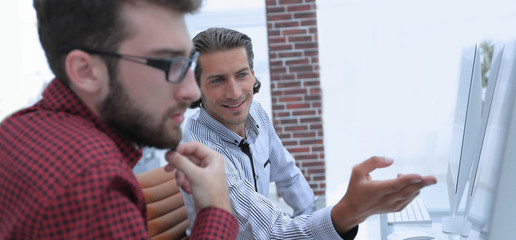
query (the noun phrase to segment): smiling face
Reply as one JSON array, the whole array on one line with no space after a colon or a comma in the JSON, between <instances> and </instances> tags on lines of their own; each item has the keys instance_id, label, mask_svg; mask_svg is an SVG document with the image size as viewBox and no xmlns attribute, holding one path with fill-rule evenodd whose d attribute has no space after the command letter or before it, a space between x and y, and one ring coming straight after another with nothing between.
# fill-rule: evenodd
<instances>
[{"instance_id":1,"label":"smiling face","mask_svg":"<svg viewBox=\"0 0 516 240\"><path fill-rule=\"evenodd\" d=\"M182 138L180 125L184 120L184 113L191 102L196 100L200 97L200 93L191 70L188 71L183 81L179 83L171 83L167 82L163 71L146 65L124 60L118 60L115 78L110 81L109 92L104 100L98 106L100 118L130 140L145 146L174 149ZM122 42L118 50L119 53L152 58L158 58L187 57L191 51L192 45L186 26L183 14L172 10L151 5L139 6L125 5L122 16L127 22L131 35L126 40Z\"/></svg>"},{"instance_id":2,"label":"smiling face","mask_svg":"<svg viewBox=\"0 0 516 240\"><path fill-rule=\"evenodd\" d=\"M209 114L229 129L244 137L244 130L245 122L248 116L253 97L253 87L256 81L254 76L254 72L250 69L246 52L243 46L235 49L216 51L199 55L199 62L202 68L202 72L200 78L201 97L203 106Z\"/></svg>"}]
</instances>

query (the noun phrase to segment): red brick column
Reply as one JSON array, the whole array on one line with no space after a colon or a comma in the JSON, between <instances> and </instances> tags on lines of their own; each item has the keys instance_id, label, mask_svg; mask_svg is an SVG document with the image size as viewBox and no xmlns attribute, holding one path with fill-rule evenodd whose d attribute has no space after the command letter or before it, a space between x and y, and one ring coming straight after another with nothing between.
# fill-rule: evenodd
<instances>
[{"instance_id":1,"label":"red brick column","mask_svg":"<svg viewBox=\"0 0 516 240\"><path fill-rule=\"evenodd\" d=\"M326 190L322 116L322 100L319 71L317 25L315 0L266 0L266 6L269 52L273 122L277 132L286 148L293 154L298 165L314 191L315 195L324 195Z\"/></svg>"}]
</instances>

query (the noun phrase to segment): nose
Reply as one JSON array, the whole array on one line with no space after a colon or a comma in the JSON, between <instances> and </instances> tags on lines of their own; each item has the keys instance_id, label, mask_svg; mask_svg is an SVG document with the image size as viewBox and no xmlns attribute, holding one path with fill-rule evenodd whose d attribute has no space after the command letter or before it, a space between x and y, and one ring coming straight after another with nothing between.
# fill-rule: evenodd
<instances>
[{"instance_id":1,"label":"nose","mask_svg":"<svg viewBox=\"0 0 516 240\"><path fill-rule=\"evenodd\" d=\"M227 82L226 80L226 98L233 99L237 99L240 97L241 93L241 89L234 78L231 77Z\"/></svg>"},{"instance_id":2,"label":"nose","mask_svg":"<svg viewBox=\"0 0 516 240\"><path fill-rule=\"evenodd\" d=\"M179 85L175 92L176 98L182 101L190 102L194 102L200 98L200 90L195 80L193 71L190 68L187 72L183 81L179 83Z\"/></svg>"}]
</instances>

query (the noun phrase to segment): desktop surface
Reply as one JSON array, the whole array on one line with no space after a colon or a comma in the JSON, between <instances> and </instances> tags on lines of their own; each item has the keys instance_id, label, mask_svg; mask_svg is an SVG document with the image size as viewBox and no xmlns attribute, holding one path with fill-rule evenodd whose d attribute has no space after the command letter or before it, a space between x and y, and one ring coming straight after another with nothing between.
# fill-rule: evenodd
<instances>
[{"instance_id":1,"label":"desktop surface","mask_svg":"<svg viewBox=\"0 0 516 240\"><path fill-rule=\"evenodd\" d=\"M428 210L432 219L431 223L416 224L414 223L407 223L387 224L387 218L386 214L380 214L380 222L381 240L387 240L388 235L394 232L414 230L424 232L434 237L434 239L456 239L479 240L487 239L486 233L482 233L476 224L473 225L468 237L464 237L457 234L448 234L443 232L441 220L443 217L448 216L450 211L448 198L442 196L448 196L447 183L437 183L436 185L430 186L422 190L420 195L418 197L422 199Z\"/></svg>"}]
</instances>

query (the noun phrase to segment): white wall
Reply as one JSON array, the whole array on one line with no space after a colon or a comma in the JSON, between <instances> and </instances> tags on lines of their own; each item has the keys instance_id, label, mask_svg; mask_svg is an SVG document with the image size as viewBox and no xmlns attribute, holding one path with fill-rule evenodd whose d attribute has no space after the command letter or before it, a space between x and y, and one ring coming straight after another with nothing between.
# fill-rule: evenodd
<instances>
[{"instance_id":1,"label":"white wall","mask_svg":"<svg viewBox=\"0 0 516 240\"><path fill-rule=\"evenodd\" d=\"M17 1L1 0L0 3L0 107L0 120L12 112L35 102L45 83L51 81L52 75L47 65L46 59L39 43L36 26L36 17L32 5L32 1L27 0Z\"/></svg>"},{"instance_id":2,"label":"white wall","mask_svg":"<svg viewBox=\"0 0 516 240\"><path fill-rule=\"evenodd\" d=\"M460 58L462 49L479 41L516 39L516 1L504 0L447 1L443 0L396 0L392 1L362 0L318 0L318 22L322 85L327 178L327 204L334 204L342 197L346 190L352 166L374 155L385 155L395 158L394 167L373 171L373 179L392 178L399 172L413 172L436 175L442 182L447 169L448 143L450 137L457 91Z\"/></svg>"}]
</instances>

